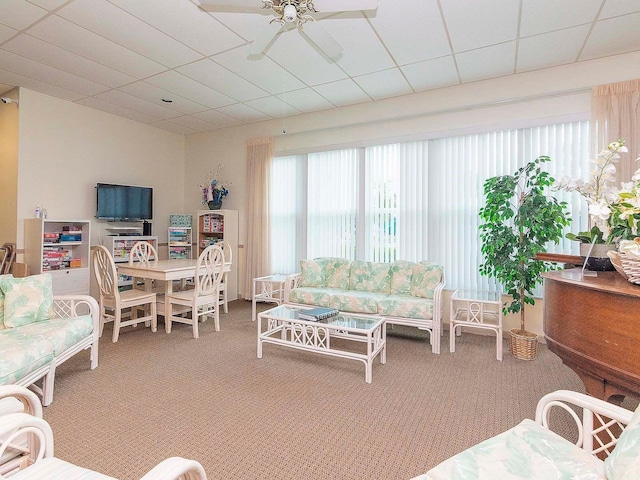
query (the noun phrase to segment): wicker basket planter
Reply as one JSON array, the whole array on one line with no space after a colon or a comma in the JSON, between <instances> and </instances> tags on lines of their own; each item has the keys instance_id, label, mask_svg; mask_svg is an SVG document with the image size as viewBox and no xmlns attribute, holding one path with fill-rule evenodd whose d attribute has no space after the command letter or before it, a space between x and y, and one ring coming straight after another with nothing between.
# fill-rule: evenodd
<instances>
[{"instance_id":1,"label":"wicker basket planter","mask_svg":"<svg viewBox=\"0 0 640 480\"><path fill-rule=\"evenodd\" d=\"M632 257L627 254L623 252L618 252L618 257L628 281L635 284L640 284L640 260Z\"/></svg>"},{"instance_id":2,"label":"wicker basket planter","mask_svg":"<svg viewBox=\"0 0 640 480\"><path fill-rule=\"evenodd\" d=\"M537 358L537 354L538 336L534 333L518 329L512 329L509 331L510 337L510 353L517 358L523 360L533 360Z\"/></svg>"}]
</instances>

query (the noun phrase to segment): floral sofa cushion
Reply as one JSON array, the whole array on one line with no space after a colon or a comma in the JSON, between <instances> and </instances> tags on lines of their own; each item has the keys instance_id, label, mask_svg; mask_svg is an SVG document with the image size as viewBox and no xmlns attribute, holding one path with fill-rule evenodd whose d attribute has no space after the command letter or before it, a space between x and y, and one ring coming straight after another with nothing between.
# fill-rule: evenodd
<instances>
[{"instance_id":1,"label":"floral sofa cushion","mask_svg":"<svg viewBox=\"0 0 640 480\"><path fill-rule=\"evenodd\" d=\"M55 318L27 325L20 328L20 334L36 337L41 337L47 339L52 343L54 355L59 355L69 348L75 345L91 334L93 329L92 319L90 315L81 315L81 316L69 318Z\"/></svg>"},{"instance_id":2,"label":"floral sofa cushion","mask_svg":"<svg viewBox=\"0 0 640 480\"><path fill-rule=\"evenodd\" d=\"M605 461L605 470L608 480L627 480L638 479L640 475L640 406L638 406L630 422L620 436L613 452L609 455Z\"/></svg>"},{"instance_id":3,"label":"floral sofa cushion","mask_svg":"<svg viewBox=\"0 0 640 480\"><path fill-rule=\"evenodd\" d=\"M416 297L433 298L435 288L442 278L442 268L440 265L430 262L418 262L413 265L410 292L411 295Z\"/></svg>"},{"instance_id":4,"label":"floral sofa cushion","mask_svg":"<svg viewBox=\"0 0 640 480\"><path fill-rule=\"evenodd\" d=\"M330 301L331 289L324 287L300 287L292 290L289 296L289 301L293 303L309 305L314 305L324 307L330 307Z\"/></svg>"},{"instance_id":5,"label":"floral sofa cushion","mask_svg":"<svg viewBox=\"0 0 640 480\"><path fill-rule=\"evenodd\" d=\"M575 445L531 420L526 419L512 429L478 444L448 459L425 474L413 480L496 480L523 480L527 479L544 480L606 480L603 462Z\"/></svg>"},{"instance_id":6,"label":"floral sofa cushion","mask_svg":"<svg viewBox=\"0 0 640 480\"><path fill-rule=\"evenodd\" d=\"M316 261L321 262L322 260L323 267L323 274L325 281L325 285L330 288L347 289L349 288L349 282L351 266L351 262L349 260L338 258L326 258L324 259L316 259Z\"/></svg>"},{"instance_id":7,"label":"floral sofa cushion","mask_svg":"<svg viewBox=\"0 0 640 480\"><path fill-rule=\"evenodd\" d=\"M410 294L412 273L414 263L402 260L399 260L392 263L390 269L391 278L390 283L390 294Z\"/></svg>"},{"instance_id":8,"label":"floral sofa cushion","mask_svg":"<svg viewBox=\"0 0 640 480\"><path fill-rule=\"evenodd\" d=\"M383 293L390 293L391 275L390 268L390 264L386 263L381 263L358 261L352 261L351 266L349 285L349 290Z\"/></svg>"},{"instance_id":9,"label":"floral sofa cushion","mask_svg":"<svg viewBox=\"0 0 640 480\"><path fill-rule=\"evenodd\" d=\"M54 355L52 342L43 337L34 337L22 334L21 328L8 328L0 331L0 351L2 351L2 361L0 361L0 384L12 384L52 361Z\"/></svg>"},{"instance_id":10,"label":"floral sofa cushion","mask_svg":"<svg viewBox=\"0 0 640 480\"><path fill-rule=\"evenodd\" d=\"M321 287L325 286L324 273L324 264L315 260L304 259L300 261L302 279L300 285L303 287Z\"/></svg>"},{"instance_id":11,"label":"floral sofa cushion","mask_svg":"<svg viewBox=\"0 0 640 480\"><path fill-rule=\"evenodd\" d=\"M378 300L378 309L377 313L382 316L410 318L429 319L433 319L433 301L419 297L413 297L409 295L392 294Z\"/></svg>"},{"instance_id":12,"label":"floral sofa cushion","mask_svg":"<svg viewBox=\"0 0 640 480\"><path fill-rule=\"evenodd\" d=\"M0 288L0 330L6 328L4 324L4 294ZM14 277L10 274L6 275L0 275L0 280L1 282L3 278L9 277L13 278Z\"/></svg>"},{"instance_id":13,"label":"floral sofa cushion","mask_svg":"<svg viewBox=\"0 0 640 480\"><path fill-rule=\"evenodd\" d=\"M367 292L343 290L343 291L331 293L329 301L329 307L345 312L377 314L378 310L378 302L385 298L387 294L382 294L371 292Z\"/></svg>"},{"instance_id":14,"label":"floral sofa cushion","mask_svg":"<svg viewBox=\"0 0 640 480\"><path fill-rule=\"evenodd\" d=\"M6 328L14 328L51 318L53 314L53 301L52 280L50 274L42 274L21 278L3 276L0 280L0 288L4 295L4 324Z\"/></svg>"}]
</instances>

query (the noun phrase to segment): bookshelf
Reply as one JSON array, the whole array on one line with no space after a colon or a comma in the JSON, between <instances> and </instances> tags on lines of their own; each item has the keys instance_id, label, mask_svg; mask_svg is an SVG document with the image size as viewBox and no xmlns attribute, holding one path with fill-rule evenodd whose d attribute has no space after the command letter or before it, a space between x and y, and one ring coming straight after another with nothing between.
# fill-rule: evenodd
<instances>
[{"instance_id":1,"label":"bookshelf","mask_svg":"<svg viewBox=\"0 0 640 480\"><path fill-rule=\"evenodd\" d=\"M168 227L168 253L169 259L192 259L192 227Z\"/></svg>"},{"instance_id":2,"label":"bookshelf","mask_svg":"<svg viewBox=\"0 0 640 480\"><path fill-rule=\"evenodd\" d=\"M238 270L237 266L238 258L238 210L231 210L221 209L219 210L198 210L196 215L197 223L197 249L198 255L208 246L216 243L220 241L226 241L230 245L233 257L232 262L231 269L229 273L228 294L229 302L238 298Z\"/></svg>"},{"instance_id":3,"label":"bookshelf","mask_svg":"<svg viewBox=\"0 0 640 480\"><path fill-rule=\"evenodd\" d=\"M150 242L157 251L158 249L158 241L157 236L141 236L137 235L133 236L126 236L121 235L117 236L107 236L104 245L110 252L113 257L116 268L118 263L127 263L129 260L129 253L132 248L137 242L144 241ZM119 278L118 283L119 287L129 287L132 283L131 277L122 275Z\"/></svg>"},{"instance_id":4,"label":"bookshelf","mask_svg":"<svg viewBox=\"0 0 640 480\"><path fill-rule=\"evenodd\" d=\"M90 286L90 220L60 220L36 218L25 220L25 244L24 261L29 267L32 274L50 273L52 277L54 295L81 294L89 294Z\"/></svg>"}]
</instances>

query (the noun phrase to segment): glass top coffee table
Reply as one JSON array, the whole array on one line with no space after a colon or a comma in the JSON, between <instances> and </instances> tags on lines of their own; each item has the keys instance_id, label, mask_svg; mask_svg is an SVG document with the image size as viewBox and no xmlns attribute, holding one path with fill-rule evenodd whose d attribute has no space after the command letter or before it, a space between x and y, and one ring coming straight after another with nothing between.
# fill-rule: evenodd
<instances>
[{"instance_id":1,"label":"glass top coffee table","mask_svg":"<svg viewBox=\"0 0 640 480\"><path fill-rule=\"evenodd\" d=\"M269 343L322 354L361 361L365 364L365 379L367 383L372 383L372 364L376 356L380 355L380 364L386 364L386 329L384 319L347 313L342 313L326 320L316 321L309 321L298 318L298 313L306 308L281 305L258 314L258 322L257 357L262 358L263 343ZM367 349L366 353L359 353L340 348L334 348L331 344L332 338L337 338L366 343ZM263 319L266 324L266 330L262 330Z\"/></svg>"}]
</instances>

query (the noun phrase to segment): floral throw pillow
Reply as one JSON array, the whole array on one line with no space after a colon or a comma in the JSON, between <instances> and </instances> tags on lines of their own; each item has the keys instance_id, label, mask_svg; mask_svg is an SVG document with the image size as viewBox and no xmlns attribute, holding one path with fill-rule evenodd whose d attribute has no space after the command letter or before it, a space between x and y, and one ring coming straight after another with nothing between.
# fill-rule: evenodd
<instances>
[{"instance_id":1,"label":"floral throw pillow","mask_svg":"<svg viewBox=\"0 0 640 480\"><path fill-rule=\"evenodd\" d=\"M320 287L324 286L324 265L315 260L302 259L300 263L302 277L300 286L305 287Z\"/></svg>"},{"instance_id":2,"label":"floral throw pillow","mask_svg":"<svg viewBox=\"0 0 640 480\"><path fill-rule=\"evenodd\" d=\"M433 298L435 288L442 278L442 268L440 265L430 262L419 262L413 265L410 293L413 296L427 298Z\"/></svg>"},{"instance_id":3,"label":"floral throw pillow","mask_svg":"<svg viewBox=\"0 0 640 480\"><path fill-rule=\"evenodd\" d=\"M53 314L53 303L52 280L50 274L42 274L21 278L0 278L0 289L4 295L4 323L6 328L14 328L51 318Z\"/></svg>"},{"instance_id":4,"label":"floral throw pillow","mask_svg":"<svg viewBox=\"0 0 640 480\"><path fill-rule=\"evenodd\" d=\"M4 321L4 294L0 288L0 330L1 330L5 328ZM0 279L5 278L12 278L14 277L10 274L6 274L8 275L0 275Z\"/></svg>"},{"instance_id":5,"label":"floral throw pillow","mask_svg":"<svg viewBox=\"0 0 640 480\"><path fill-rule=\"evenodd\" d=\"M351 266L351 262L348 260L340 258L325 258L324 261L324 277L326 280L326 286L331 288L348 289L349 285L349 278ZM316 259L317 262L320 259Z\"/></svg>"},{"instance_id":6,"label":"floral throw pillow","mask_svg":"<svg viewBox=\"0 0 640 480\"><path fill-rule=\"evenodd\" d=\"M607 457L605 461L605 471L609 480L628 480L635 479L640 471L640 406L638 406L630 422L620 436L612 454Z\"/></svg>"}]
</instances>

